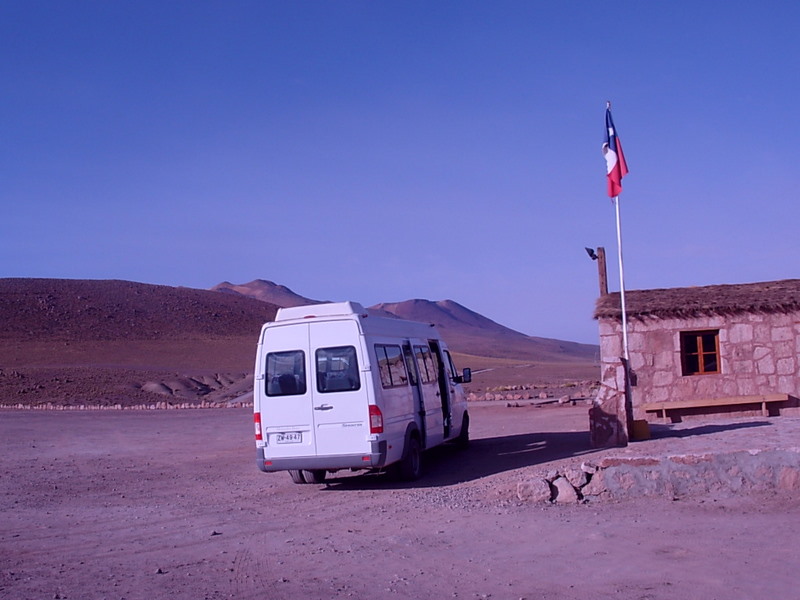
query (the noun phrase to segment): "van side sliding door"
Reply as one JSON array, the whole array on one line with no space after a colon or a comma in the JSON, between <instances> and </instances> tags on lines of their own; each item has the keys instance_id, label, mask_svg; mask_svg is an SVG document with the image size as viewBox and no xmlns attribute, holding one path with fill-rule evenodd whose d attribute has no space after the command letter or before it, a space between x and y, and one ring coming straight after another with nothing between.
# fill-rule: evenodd
<instances>
[{"instance_id":1,"label":"van side sliding door","mask_svg":"<svg viewBox=\"0 0 800 600\"><path fill-rule=\"evenodd\" d=\"M424 419L426 439L426 449L444 442L444 429L441 394L438 381L438 369L435 358L427 343L419 341L412 341L414 360L418 375L418 388L424 410Z\"/></svg>"},{"instance_id":2,"label":"van side sliding door","mask_svg":"<svg viewBox=\"0 0 800 600\"><path fill-rule=\"evenodd\" d=\"M441 409L443 424L443 434L445 439L450 438L451 422L451 397L450 382L445 364L445 359L442 353L441 347L437 340L429 340L429 346L436 362L439 394L441 398Z\"/></svg>"}]
</instances>

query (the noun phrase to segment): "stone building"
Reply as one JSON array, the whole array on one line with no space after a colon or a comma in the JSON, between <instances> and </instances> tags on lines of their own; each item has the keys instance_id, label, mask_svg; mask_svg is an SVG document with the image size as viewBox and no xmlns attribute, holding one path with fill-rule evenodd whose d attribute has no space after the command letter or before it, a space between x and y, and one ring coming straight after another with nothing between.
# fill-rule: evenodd
<instances>
[{"instance_id":1,"label":"stone building","mask_svg":"<svg viewBox=\"0 0 800 600\"><path fill-rule=\"evenodd\" d=\"M796 412L800 390L800 280L783 280L773 282L666 289L626 291L630 377L629 396L625 399L625 370L621 361L622 347L620 293L603 294L597 301L595 316L599 323L601 362L601 388L593 409L597 415L610 417L605 432L596 432L597 417L593 419L593 444L603 446L627 443L628 434L636 420L654 420L703 414L726 413L775 414Z\"/></svg>"}]
</instances>

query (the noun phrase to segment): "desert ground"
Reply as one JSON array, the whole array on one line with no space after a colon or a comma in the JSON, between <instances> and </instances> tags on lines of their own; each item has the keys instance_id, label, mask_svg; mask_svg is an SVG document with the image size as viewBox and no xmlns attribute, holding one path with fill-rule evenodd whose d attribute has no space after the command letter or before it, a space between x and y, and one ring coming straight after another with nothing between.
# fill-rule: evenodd
<instances>
[{"instance_id":1,"label":"desert ground","mask_svg":"<svg viewBox=\"0 0 800 600\"><path fill-rule=\"evenodd\" d=\"M797 597L795 571L800 559L795 540L800 532L800 506L790 492L588 501L577 505L521 502L515 490L530 473L576 466L609 453L589 448L586 399L596 384L600 369L583 348L554 341L520 339L520 334L489 327L473 314L453 346L458 367L473 367L471 444L468 449L440 448L427 452L425 477L415 483L398 483L381 474L339 473L321 485L294 485L286 473L265 474L256 469L251 408L230 407L248 400L258 328L274 315L275 306L253 299L215 292L110 281L0 280L0 529L0 599L259 599L370 598L623 599L650 600ZM202 404L221 408L162 410Z\"/></svg>"},{"instance_id":2,"label":"desert ground","mask_svg":"<svg viewBox=\"0 0 800 600\"><path fill-rule=\"evenodd\" d=\"M592 460L603 454L588 447L586 406L556 405L521 408L483 403L473 406L473 441L468 449L440 448L427 453L425 477L413 484L393 482L384 475L344 473L320 485L294 485L286 473L263 474L256 468L251 411L245 408L135 411L2 411L0 445L0 599L148 599L165 597L195 599L433 598L560 599L736 599L797 597L796 569L800 556L795 540L800 531L800 509L793 498L751 496L637 499L569 505L519 503L513 490L526 471Z\"/></svg>"}]
</instances>

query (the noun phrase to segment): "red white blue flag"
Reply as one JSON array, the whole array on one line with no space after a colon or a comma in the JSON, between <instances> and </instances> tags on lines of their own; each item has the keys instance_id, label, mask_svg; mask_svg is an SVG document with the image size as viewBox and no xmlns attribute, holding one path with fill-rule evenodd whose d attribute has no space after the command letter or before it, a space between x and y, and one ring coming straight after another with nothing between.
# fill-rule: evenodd
<instances>
[{"instance_id":1,"label":"red white blue flag","mask_svg":"<svg viewBox=\"0 0 800 600\"><path fill-rule=\"evenodd\" d=\"M606 110L606 134L605 141L602 146L602 150L607 164L607 175L608 195L613 198L619 195L622 190L622 179L628 172L628 170L622 149L621 143L613 123L610 107Z\"/></svg>"}]
</instances>

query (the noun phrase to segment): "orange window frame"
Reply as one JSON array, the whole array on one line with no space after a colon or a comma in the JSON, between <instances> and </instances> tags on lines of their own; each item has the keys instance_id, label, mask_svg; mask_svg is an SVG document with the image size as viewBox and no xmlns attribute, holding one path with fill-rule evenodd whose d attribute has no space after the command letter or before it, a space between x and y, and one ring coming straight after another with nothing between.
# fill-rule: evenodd
<instances>
[{"instance_id":1,"label":"orange window frame","mask_svg":"<svg viewBox=\"0 0 800 600\"><path fill-rule=\"evenodd\" d=\"M684 376L711 374L720 374L721 368L719 338L719 330L701 330L697 331L685 331L680 333L682 372Z\"/></svg>"}]
</instances>

